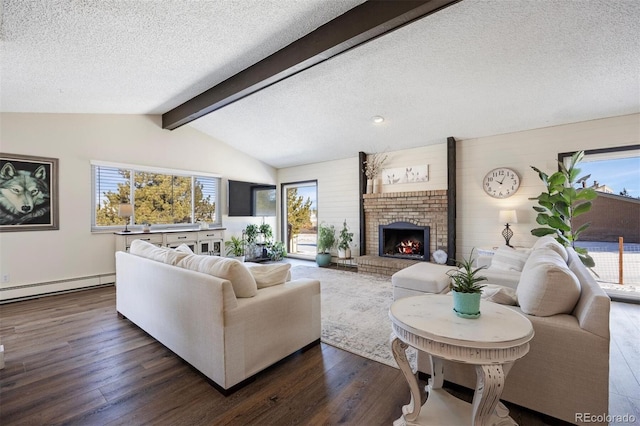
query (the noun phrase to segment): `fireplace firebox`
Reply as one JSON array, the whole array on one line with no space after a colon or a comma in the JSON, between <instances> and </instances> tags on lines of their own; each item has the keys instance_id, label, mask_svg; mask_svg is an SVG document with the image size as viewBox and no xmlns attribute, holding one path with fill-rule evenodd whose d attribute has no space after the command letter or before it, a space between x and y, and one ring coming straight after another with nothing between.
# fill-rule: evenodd
<instances>
[{"instance_id":1,"label":"fireplace firebox","mask_svg":"<svg viewBox=\"0 0 640 426\"><path fill-rule=\"evenodd\" d=\"M386 225L379 225L379 256L402 258L415 260L428 261L430 257L429 247L430 241L430 227L417 225L407 222L396 222Z\"/></svg>"}]
</instances>

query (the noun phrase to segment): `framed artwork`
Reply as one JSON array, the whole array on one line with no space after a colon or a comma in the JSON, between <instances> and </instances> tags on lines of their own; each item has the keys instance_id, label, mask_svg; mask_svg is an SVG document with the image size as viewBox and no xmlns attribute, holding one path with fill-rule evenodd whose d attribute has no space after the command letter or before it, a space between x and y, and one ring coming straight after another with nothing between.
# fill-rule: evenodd
<instances>
[{"instance_id":1,"label":"framed artwork","mask_svg":"<svg viewBox=\"0 0 640 426\"><path fill-rule=\"evenodd\" d=\"M383 169L381 174L382 178L382 184L387 185L408 183L427 182L429 178L428 165L420 165L416 166L402 167L395 168Z\"/></svg>"},{"instance_id":2,"label":"framed artwork","mask_svg":"<svg viewBox=\"0 0 640 426\"><path fill-rule=\"evenodd\" d=\"M0 153L0 232L25 231L59 230L58 208L58 159L14 154Z\"/></svg>"}]
</instances>

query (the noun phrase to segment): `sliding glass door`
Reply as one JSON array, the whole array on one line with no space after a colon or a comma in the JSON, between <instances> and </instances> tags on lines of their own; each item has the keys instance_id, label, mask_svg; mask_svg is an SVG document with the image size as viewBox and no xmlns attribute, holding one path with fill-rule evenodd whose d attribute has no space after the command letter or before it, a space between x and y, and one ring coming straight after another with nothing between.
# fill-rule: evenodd
<instances>
[{"instance_id":1,"label":"sliding glass door","mask_svg":"<svg viewBox=\"0 0 640 426\"><path fill-rule=\"evenodd\" d=\"M282 185L282 203L283 221L281 229L283 230L283 240L286 245L289 257L294 257L306 259L314 259L316 254L317 230L317 181L307 181L303 182L289 183Z\"/></svg>"}]
</instances>

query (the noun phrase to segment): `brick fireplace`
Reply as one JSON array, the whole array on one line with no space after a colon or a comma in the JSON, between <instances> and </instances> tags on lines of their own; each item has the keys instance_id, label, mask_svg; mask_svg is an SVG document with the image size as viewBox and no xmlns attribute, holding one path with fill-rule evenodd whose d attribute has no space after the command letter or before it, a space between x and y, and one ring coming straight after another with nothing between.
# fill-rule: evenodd
<instances>
[{"instance_id":1,"label":"brick fireplace","mask_svg":"<svg viewBox=\"0 0 640 426\"><path fill-rule=\"evenodd\" d=\"M430 233L430 227L417 225L407 222L394 222L387 225L379 225L379 235L378 254L383 257L404 258L413 260L428 261L430 257L429 245Z\"/></svg>"},{"instance_id":2,"label":"brick fireplace","mask_svg":"<svg viewBox=\"0 0 640 426\"><path fill-rule=\"evenodd\" d=\"M365 222L365 255L358 258L358 268L359 272L387 275L391 275L397 271L422 260L429 261L431 253L440 248L446 249L448 240L447 217L448 209L447 190L436 190L432 191L423 191L388 193L364 194L363 199ZM407 228L426 230L424 238L424 260L411 257L381 256L381 229L395 223L401 223L408 224ZM406 231L405 235L411 236L411 231Z\"/></svg>"}]
</instances>

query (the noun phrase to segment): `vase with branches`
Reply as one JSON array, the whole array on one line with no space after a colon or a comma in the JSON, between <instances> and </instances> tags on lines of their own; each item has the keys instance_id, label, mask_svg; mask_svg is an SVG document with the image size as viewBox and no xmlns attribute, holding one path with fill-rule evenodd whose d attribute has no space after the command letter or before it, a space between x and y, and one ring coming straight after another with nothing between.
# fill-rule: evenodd
<instances>
[{"instance_id":1,"label":"vase with branches","mask_svg":"<svg viewBox=\"0 0 640 426\"><path fill-rule=\"evenodd\" d=\"M364 167L363 171L367 179L367 193L373 192L372 187L375 180L380 174L382 172L382 168L388 157L386 153L373 153L368 156L368 159L364 163Z\"/></svg>"}]
</instances>

